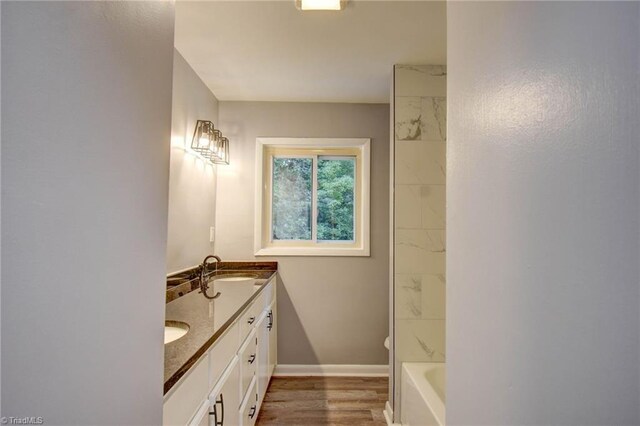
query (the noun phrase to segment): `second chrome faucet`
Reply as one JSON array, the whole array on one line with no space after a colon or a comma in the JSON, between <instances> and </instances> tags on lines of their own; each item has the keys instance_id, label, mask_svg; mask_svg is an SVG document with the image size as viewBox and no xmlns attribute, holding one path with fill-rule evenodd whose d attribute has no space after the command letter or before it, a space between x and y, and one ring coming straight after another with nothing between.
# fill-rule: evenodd
<instances>
[{"instance_id":1,"label":"second chrome faucet","mask_svg":"<svg viewBox=\"0 0 640 426\"><path fill-rule=\"evenodd\" d=\"M206 298L211 300L217 298L222 294L219 292L212 296L209 296L207 292L208 288L207 272L207 268L211 259L216 259L216 272L217 270L218 264L222 260L216 255L209 255L204 258L201 266L200 275L200 291Z\"/></svg>"}]
</instances>

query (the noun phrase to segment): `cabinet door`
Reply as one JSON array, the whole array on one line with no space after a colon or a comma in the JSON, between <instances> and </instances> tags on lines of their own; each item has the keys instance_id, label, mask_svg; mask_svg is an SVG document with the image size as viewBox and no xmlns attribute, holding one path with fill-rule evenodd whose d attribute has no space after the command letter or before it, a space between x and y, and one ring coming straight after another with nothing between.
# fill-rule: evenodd
<instances>
[{"instance_id":1,"label":"cabinet door","mask_svg":"<svg viewBox=\"0 0 640 426\"><path fill-rule=\"evenodd\" d=\"M237 358L235 358L225 372L210 397L212 408L210 419L210 426L238 426L240 422L239 416L240 396L240 371Z\"/></svg>"},{"instance_id":2,"label":"cabinet door","mask_svg":"<svg viewBox=\"0 0 640 426\"><path fill-rule=\"evenodd\" d=\"M269 352L269 329L270 317L267 309L262 314L257 325L258 349L257 347L258 355L258 362L256 374L257 376L257 392L259 396L259 402L261 402L266 392L266 388L268 385L269 375L268 377L269 359L268 360Z\"/></svg>"},{"instance_id":3,"label":"cabinet door","mask_svg":"<svg viewBox=\"0 0 640 426\"><path fill-rule=\"evenodd\" d=\"M273 374L275 367L277 363L277 332L276 309L276 301L274 300L271 305L269 309L270 322L268 327L269 333L269 341L268 364L268 375L267 384Z\"/></svg>"},{"instance_id":4,"label":"cabinet door","mask_svg":"<svg viewBox=\"0 0 640 426\"><path fill-rule=\"evenodd\" d=\"M202 404L200 408L192 420L190 421L189 426L209 426L209 418L211 409L211 405L209 401L207 401Z\"/></svg>"},{"instance_id":5,"label":"cabinet door","mask_svg":"<svg viewBox=\"0 0 640 426\"><path fill-rule=\"evenodd\" d=\"M177 385L163 405L163 425L168 426L182 426L188 424L200 407L207 396L208 389L208 359L205 357L196 364L187 374L182 383Z\"/></svg>"}]
</instances>

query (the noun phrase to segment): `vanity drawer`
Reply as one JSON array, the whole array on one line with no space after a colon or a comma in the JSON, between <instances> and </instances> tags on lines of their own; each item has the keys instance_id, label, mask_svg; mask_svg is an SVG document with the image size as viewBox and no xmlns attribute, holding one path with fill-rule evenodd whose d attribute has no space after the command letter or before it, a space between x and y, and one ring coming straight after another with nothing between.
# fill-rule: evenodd
<instances>
[{"instance_id":1,"label":"vanity drawer","mask_svg":"<svg viewBox=\"0 0 640 426\"><path fill-rule=\"evenodd\" d=\"M258 308L256 301L254 301L241 316L238 322L240 330L240 342L244 341L246 337L253 329L257 320L257 318L261 311Z\"/></svg>"},{"instance_id":2,"label":"vanity drawer","mask_svg":"<svg viewBox=\"0 0 640 426\"><path fill-rule=\"evenodd\" d=\"M240 408L240 426L252 426L255 424L258 414L258 396L256 390L256 382L255 377L251 382L249 390Z\"/></svg>"},{"instance_id":3,"label":"vanity drawer","mask_svg":"<svg viewBox=\"0 0 640 426\"><path fill-rule=\"evenodd\" d=\"M239 352L239 356L241 367L241 395L244 396L251 383L256 371L256 367L258 362L257 357L257 348L256 331L254 328L244 343Z\"/></svg>"},{"instance_id":4,"label":"vanity drawer","mask_svg":"<svg viewBox=\"0 0 640 426\"><path fill-rule=\"evenodd\" d=\"M271 281L266 287L263 291L264 297L264 303L262 307L262 309L268 308L271 304L274 299L275 293L275 279L272 279Z\"/></svg>"},{"instance_id":5,"label":"vanity drawer","mask_svg":"<svg viewBox=\"0 0 640 426\"><path fill-rule=\"evenodd\" d=\"M259 317L264 310L269 307L274 297L275 280L271 280L262 291L254 303L255 307L256 316Z\"/></svg>"},{"instance_id":6,"label":"vanity drawer","mask_svg":"<svg viewBox=\"0 0 640 426\"><path fill-rule=\"evenodd\" d=\"M209 389L211 389L218 381L224 371L236 354L239 343L239 328L237 323L234 323L229 329L215 344L209 352Z\"/></svg>"}]
</instances>

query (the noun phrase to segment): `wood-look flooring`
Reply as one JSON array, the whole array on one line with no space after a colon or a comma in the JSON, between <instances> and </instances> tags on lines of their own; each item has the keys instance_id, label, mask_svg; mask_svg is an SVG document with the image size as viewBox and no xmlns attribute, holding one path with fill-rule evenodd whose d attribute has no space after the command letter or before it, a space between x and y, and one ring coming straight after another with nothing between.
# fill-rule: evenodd
<instances>
[{"instance_id":1,"label":"wood-look flooring","mask_svg":"<svg viewBox=\"0 0 640 426\"><path fill-rule=\"evenodd\" d=\"M268 389L257 420L257 426L284 425L386 425L383 413L384 405L388 398L388 378L338 377L273 377Z\"/></svg>"}]
</instances>

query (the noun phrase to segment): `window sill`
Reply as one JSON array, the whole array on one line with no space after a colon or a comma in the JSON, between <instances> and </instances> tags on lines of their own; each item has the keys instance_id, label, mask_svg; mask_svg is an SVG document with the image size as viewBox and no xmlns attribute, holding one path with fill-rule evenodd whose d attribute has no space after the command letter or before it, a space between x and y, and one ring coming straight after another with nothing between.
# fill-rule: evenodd
<instances>
[{"instance_id":1,"label":"window sill","mask_svg":"<svg viewBox=\"0 0 640 426\"><path fill-rule=\"evenodd\" d=\"M365 257L370 257L370 252L368 248L352 247L348 248L332 247L266 247L260 249L255 252L255 256L313 256L320 257L324 256Z\"/></svg>"}]
</instances>

